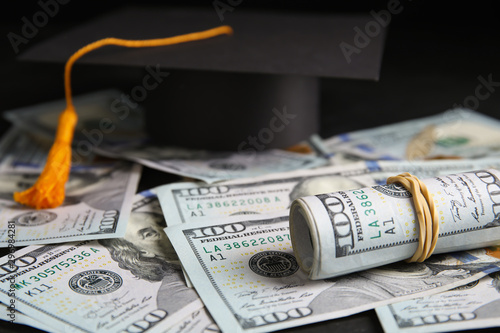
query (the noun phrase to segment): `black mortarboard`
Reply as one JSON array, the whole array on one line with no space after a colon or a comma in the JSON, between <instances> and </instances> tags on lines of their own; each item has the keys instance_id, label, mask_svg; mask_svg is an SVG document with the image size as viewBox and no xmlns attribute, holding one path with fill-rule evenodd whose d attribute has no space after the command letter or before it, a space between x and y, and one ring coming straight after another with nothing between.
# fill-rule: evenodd
<instances>
[{"instance_id":1,"label":"black mortarboard","mask_svg":"<svg viewBox=\"0 0 500 333\"><path fill-rule=\"evenodd\" d=\"M136 85L127 92L134 100L143 104L146 111L147 132L158 142L190 148L201 148L215 150L237 150L275 148L284 148L307 138L319 129L320 77L334 78L378 80L385 32L383 24L370 15L343 15L255 11L239 8L225 12L218 9L148 7L144 8L129 7L99 18L30 48L19 59L35 61L66 62L73 53L85 45L102 38L144 39L161 38L209 29L224 24L232 27L235 34L190 43L152 48L131 49L108 47L94 51L84 57L75 64L99 65L101 69L110 66L146 69L141 78L134 72Z\"/></svg>"}]
</instances>

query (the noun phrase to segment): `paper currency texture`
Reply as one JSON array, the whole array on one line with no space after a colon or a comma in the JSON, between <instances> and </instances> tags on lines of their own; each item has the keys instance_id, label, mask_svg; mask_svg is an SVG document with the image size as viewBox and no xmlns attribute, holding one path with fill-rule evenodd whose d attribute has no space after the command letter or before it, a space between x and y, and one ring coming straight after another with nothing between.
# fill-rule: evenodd
<instances>
[{"instance_id":1,"label":"paper currency texture","mask_svg":"<svg viewBox=\"0 0 500 333\"><path fill-rule=\"evenodd\" d=\"M272 174L264 176L228 181L211 185L191 182L181 182L158 186L158 197L163 208L167 225L171 225L202 220L223 219L229 216L263 214L288 210L292 201L300 197L385 184L388 177L404 172L409 172L420 178L427 178L481 169L500 169L500 159L486 159L446 161L447 160L410 162L378 161L358 162L350 164Z\"/></svg>"},{"instance_id":2,"label":"paper currency texture","mask_svg":"<svg viewBox=\"0 0 500 333\"><path fill-rule=\"evenodd\" d=\"M500 305L500 276L497 271L486 276L481 279L439 294L422 297L377 308L376 311L385 332L441 332L460 331L466 329L476 329L500 326L500 317L499 313Z\"/></svg>"},{"instance_id":3,"label":"paper currency texture","mask_svg":"<svg viewBox=\"0 0 500 333\"><path fill-rule=\"evenodd\" d=\"M422 263L397 263L332 279L312 280L299 267L291 244L288 216L241 216L221 221L213 220L210 224L200 221L166 227L166 232L180 257L181 261L198 293L222 332L267 332L350 315L403 299L437 293L469 282L497 270L498 259L487 255L483 249L459 253L437 255Z\"/></svg>"},{"instance_id":4,"label":"paper currency texture","mask_svg":"<svg viewBox=\"0 0 500 333\"><path fill-rule=\"evenodd\" d=\"M310 196L297 199L292 204L290 211L290 221L291 235L295 253L302 268L309 273L310 278L319 279L337 276L410 258L416 251L419 240L419 224L413 203L411 193L399 184L390 184ZM477 171L423 179L432 197L438 215L439 235L434 253L441 253L478 248L498 244L500 236L500 172L492 169Z\"/></svg>"},{"instance_id":5,"label":"paper currency texture","mask_svg":"<svg viewBox=\"0 0 500 333\"><path fill-rule=\"evenodd\" d=\"M0 247L55 243L82 240L122 237L125 231L133 196L140 180L141 165L115 160L89 160L84 163L74 163L67 183L65 187L66 195L65 202L59 207L53 209L37 210L21 205L13 201L13 193L24 191L33 185L41 172L48 148L41 144L39 139L21 131L18 127L14 126L0 142Z\"/></svg>"},{"instance_id":6,"label":"paper currency texture","mask_svg":"<svg viewBox=\"0 0 500 333\"><path fill-rule=\"evenodd\" d=\"M319 151L331 158L331 162L335 164L361 159L368 160L415 160L431 158L456 157L475 159L490 156L498 156L500 149L498 142L500 138L500 122L496 119L469 109L456 108L432 116L413 119L393 124L341 134L324 140L315 135L311 139L311 144Z\"/></svg>"},{"instance_id":7,"label":"paper currency texture","mask_svg":"<svg viewBox=\"0 0 500 333\"><path fill-rule=\"evenodd\" d=\"M145 191L135 195L132 213L124 237L52 245L26 247L0 259L0 302L9 304L32 320L44 323L55 332L164 332L181 324L186 318L204 307L194 289L186 287L177 257L163 230L165 223L155 194L150 191ZM210 325L210 318L202 313L196 318L205 320L195 325Z\"/></svg>"}]
</instances>

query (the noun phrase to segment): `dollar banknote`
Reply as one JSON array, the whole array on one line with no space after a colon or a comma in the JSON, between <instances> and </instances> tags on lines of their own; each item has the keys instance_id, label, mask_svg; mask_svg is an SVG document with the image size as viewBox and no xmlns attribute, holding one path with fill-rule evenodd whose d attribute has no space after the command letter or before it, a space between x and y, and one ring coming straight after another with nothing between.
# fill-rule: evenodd
<instances>
[{"instance_id":1,"label":"dollar banknote","mask_svg":"<svg viewBox=\"0 0 500 333\"><path fill-rule=\"evenodd\" d=\"M265 174L300 169L307 169L327 165L327 160L314 154L304 154L275 149L247 153L243 152L215 152L199 150L191 150L180 148L142 144L136 145L130 144L118 146L100 146L95 149L96 152L108 157L128 159L154 169L204 181L210 183L231 179L257 176Z\"/></svg>"},{"instance_id":2,"label":"dollar banknote","mask_svg":"<svg viewBox=\"0 0 500 333\"><path fill-rule=\"evenodd\" d=\"M419 214L415 200L416 192L412 193L400 184L378 185L354 190L340 191L303 197L295 200L292 204L289 215L292 240L296 255L302 268L307 271L311 279L324 279L407 259L423 260L428 256L426 250L432 248L433 253L444 253L490 246L497 244L500 237L500 170L488 169L421 179L429 194L430 205L423 199L428 211L427 221L423 225L424 209Z\"/></svg>"},{"instance_id":3,"label":"dollar banknote","mask_svg":"<svg viewBox=\"0 0 500 333\"><path fill-rule=\"evenodd\" d=\"M435 158L479 158L491 156L498 156L500 152L500 120L482 114L472 110L457 108L431 116L406 121L342 134L324 139L315 134L310 141L314 148L331 159L333 163L343 163L357 159L370 160L411 160Z\"/></svg>"},{"instance_id":4,"label":"dollar banknote","mask_svg":"<svg viewBox=\"0 0 500 333\"><path fill-rule=\"evenodd\" d=\"M165 332L203 308L203 304L194 290L185 285L176 254L163 231L165 224L156 196L150 190L137 194L134 198L133 211L124 237L120 238L75 242L56 245L30 246L9 254L0 259L0 299L2 303L10 305L30 318L50 327L49 331L74 332Z\"/></svg>"},{"instance_id":5,"label":"dollar banknote","mask_svg":"<svg viewBox=\"0 0 500 333\"><path fill-rule=\"evenodd\" d=\"M73 96L73 103L79 118L74 133L74 142L79 144L84 149L90 149L101 144L121 144L133 140L143 140L147 138L144 128L144 110L123 93L118 90L111 89ZM57 127L59 114L67 107L65 99L51 101L7 111L3 113L5 119L27 132L41 137L49 141L53 140Z\"/></svg>"},{"instance_id":6,"label":"dollar banknote","mask_svg":"<svg viewBox=\"0 0 500 333\"><path fill-rule=\"evenodd\" d=\"M409 172L419 177L424 178L486 168L500 168L500 159L485 159L448 161L444 160L436 161L378 161L359 162L343 165L317 168L310 170L299 170L291 172L278 173L249 179L243 179L230 181L209 185L191 182L179 182L158 187L158 196L168 225L176 224L205 219L222 218L232 215L251 214L259 214L289 209L291 202L297 198L310 195L344 190L355 189L368 186L385 184L388 177L404 172Z\"/></svg>"},{"instance_id":7,"label":"dollar banknote","mask_svg":"<svg viewBox=\"0 0 500 333\"><path fill-rule=\"evenodd\" d=\"M345 316L413 297L437 293L475 280L499 269L500 260L483 250L437 255L423 263L398 263L331 279L321 280L311 280L299 267L291 244L288 216L236 216L222 221L213 218L212 223L196 222L166 227L166 232L203 302L220 329L224 332L267 332Z\"/></svg>"},{"instance_id":8,"label":"dollar banknote","mask_svg":"<svg viewBox=\"0 0 500 333\"><path fill-rule=\"evenodd\" d=\"M492 273L481 279L439 294L421 297L380 307L375 310L385 332L445 332L496 327L500 326L500 278L499 273Z\"/></svg>"},{"instance_id":9,"label":"dollar banknote","mask_svg":"<svg viewBox=\"0 0 500 333\"><path fill-rule=\"evenodd\" d=\"M32 140L28 139L17 129L13 129L2 142L0 154L3 158L0 165L0 247L7 247L11 244L20 245L57 243L80 240L119 237L124 235L133 197L139 181L141 166L130 162L111 160L77 165L73 165L66 187L66 195L64 203L58 208L37 210L21 205L13 201L13 193L25 190L32 186L37 179L42 169L44 160L41 156L46 156L42 147L34 148L31 144ZM12 143L15 148L6 143Z\"/></svg>"}]
</instances>

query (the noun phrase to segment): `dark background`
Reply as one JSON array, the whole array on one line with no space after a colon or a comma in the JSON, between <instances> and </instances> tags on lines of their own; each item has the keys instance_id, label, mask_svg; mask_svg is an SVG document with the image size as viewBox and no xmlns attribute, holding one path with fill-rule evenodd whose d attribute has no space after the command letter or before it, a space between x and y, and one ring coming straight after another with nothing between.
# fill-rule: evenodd
<instances>
[{"instance_id":1,"label":"dark background","mask_svg":"<svg viewBox=\"0 0 500 333\"><path fill-rule=\"evenodd\" d=\"M376 126L390 122L438 113L462 103L467 96L472 95L479 82L477 76L486 77L491 74L495 82L500 81L500 66L498 59L500 44L499 12L493 1L421 1L400 0L403 12L393 16L388 31L379 82L338 79L322 79L322 109L321 134L327 136L351 130ZM4 8L1 13L2 39L0 91L1 95L0 111L63 97L63 64L40 64L16 62L16 55L6 36L10 32L21 34L23 16L31 21L34 14L41 9L37 0L9 2L10 9ZM59 11L26 45L20 45L20 54L31 46L65 30L126 5L198 6L212 9L212 1L109 1L95 2L74 0L60 6ZM234 10L255 9L281 11L351 13L377 11L387 8L388 1L259 1L243 0ZM95 75L87 78L79 76L73 83L74 93L93 91L117 82L126 88L127 82L117 77L115 82ZM495 106L499 105L500 95L496 90L488 99L480 102L477 111L496 117L500 116ZM76 64L75 73L80 67ZM129 84L131 88L136 81Z\"/></svg>"},{"instance_id":2,"label":"dark background","mask_svg":"<svg viewBox=\"0 0 500 333\"><path fill-rule=\"evenodd\" d=\"M500 82L500 37L499 14L494 1L419 1L400 0L404 9L399 15L393 15L387 34L379 82L332 79L322 79L321 135L325 137L351 130L367 128L442 112L464 102L467 97L475 94L479 76L486 78L491 75L493 82ZM20 35L24 17L31 21L33 15L42 8L37 1L10 1L2 9L0 19L1 34L0 71L0 112L40 102L63 98L63 64L43 64L19 62L7 36L10 31ZM59 11L26 45L20 45L20 54L31 46L68 29L125 5L136 5L197 6L212 8L212 1L104 1L98 2L74 0L60 6ZM234 10L238 11L248 9L284 11L351 13L377 11L387 8L388 1L259 1L243 0ZM363 332L382 332L374 311L369 311L355 316L297 328L290 330L296 332L338 331ZM500 87L494 87L495 91L477 106L477 111L500 119ZM96 76L89 78L81 76L73 88L75 93L91 91L106 87L110 84L109 78ZM162 173L146 169L141 185L146 187L155 182L172 179ZM0 322L0 332L20 332L19 327ZM10 125L1 118L0 123L0 134ZM115 78L126 89L128 81ZM26 332L35 331L27 327ZM137 82L132 81L129 89Z\"/></svg>"}]
</instances>

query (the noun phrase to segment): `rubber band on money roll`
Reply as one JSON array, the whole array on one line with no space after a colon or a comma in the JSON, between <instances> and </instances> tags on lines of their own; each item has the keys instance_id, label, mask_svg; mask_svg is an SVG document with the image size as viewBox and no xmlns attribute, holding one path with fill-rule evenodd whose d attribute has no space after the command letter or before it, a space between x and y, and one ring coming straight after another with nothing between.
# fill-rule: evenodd
<instances>
[{"instance_id":1,"label":"rubber band on money roll","mask_svg":"<svg viewBox=\"0 0 500 333\"><path fill-rule=\"evenodd\" d=\"M439 233L439 226L437 213L432 196L429 192L426 185L415 176L407 172L388 178L387 180L387 184L399 183L411 193L419 224L419 243L417 249L412 257L407 260L409 262L422 262L431 256L435 248Z\"/></svg>"},{"instance_id":2,"label":"rubber band on money roll","mask_svg":"<svg viewBox=\"0 0 500 333\"><path fill-rule=\"evenodd\" d=\"M22 192L14 192L14 200L20 203L37 209L52 208L58 207L64 202L65 196L65 185L69 177L71 162L71 145L73 138L74 131L78 118L72 101L70 80L72 66L79 58L88 53L103 46L110 45L120 46L132 48L164 46L206 39L221 35L230 35L234 32L230 26L221 26L208 30L165 38L142 40L129 40L114 38L107 38L101 39L87 45L80 49L71 56L66 63L64 75L64 83L66 103L66 109L61 113L59 117L57 130L54 142L49 152L45 166L40 176L32 187Z\"/></svg>"}]
</instances>

